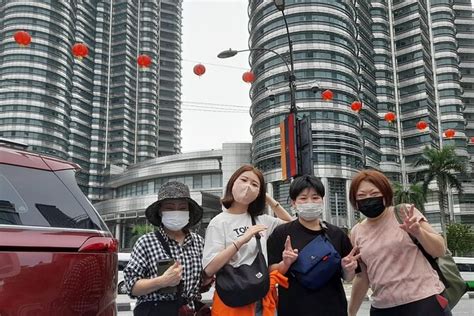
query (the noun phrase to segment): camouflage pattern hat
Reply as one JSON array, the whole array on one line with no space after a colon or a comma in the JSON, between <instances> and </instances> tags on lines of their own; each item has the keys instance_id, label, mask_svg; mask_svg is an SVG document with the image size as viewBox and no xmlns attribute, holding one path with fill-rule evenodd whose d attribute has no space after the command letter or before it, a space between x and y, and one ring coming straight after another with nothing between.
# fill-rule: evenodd
<instances>
[{"instance_id":1,"label":"camouflage pattern hat","mask_svg":"<svg viewBox=\"0 0 474 316\"><path fill-rule=\"evenodd\" d=\"M189 226L193 226L197 224L201 219L203 215L203 210L201 206L190 197L190 192L188 186L180 182L173 181L163 184L159 190L158 195L158 200L149 206L147 208L145 212L146 217L150 223L156 226L161 226L161 217L159 212L162 202L167 201L165 200L183 199L187 200L189 205L190 218L189 221Z\"/></svg>"}]
</instances>

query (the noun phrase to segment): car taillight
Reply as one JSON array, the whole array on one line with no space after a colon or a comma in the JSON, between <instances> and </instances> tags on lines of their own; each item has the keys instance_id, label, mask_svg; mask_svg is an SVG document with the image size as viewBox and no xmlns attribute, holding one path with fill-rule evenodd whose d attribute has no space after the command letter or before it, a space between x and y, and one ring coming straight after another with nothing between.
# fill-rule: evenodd
<instances>
[{"instance_id":1,"label":"car taillight","mask_svg":"<svg viewBox=\"0 0 474 316\"><path fill-rule=\"evenodd\" d=\"M118 250L118 243L117 239L108 237L91 237L85 241L83 245L79 248L79 252L103 252L116 253Z\"/></svg>"}]
</instances>

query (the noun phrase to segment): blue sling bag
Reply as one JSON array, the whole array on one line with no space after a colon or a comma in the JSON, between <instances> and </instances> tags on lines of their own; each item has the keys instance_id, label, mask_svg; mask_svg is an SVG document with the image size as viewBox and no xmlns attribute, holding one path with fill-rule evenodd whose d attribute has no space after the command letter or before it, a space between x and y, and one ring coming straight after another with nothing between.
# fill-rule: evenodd
<instances>
[{"instance_id":1,"label":"blue sling bag","mask_svg":"<svg viewBox=\"0 0 474 316\"><path fill-rule=\"evenodd\" d=\"M312 290L316 290L321 288L337 273L341 270L341 258L339 254L335 249L328 237L327 237L325 233L316 237L301 250L298 255L298 258L290 269L290 274L305 287Z\"/></svg>"}]
</instances>

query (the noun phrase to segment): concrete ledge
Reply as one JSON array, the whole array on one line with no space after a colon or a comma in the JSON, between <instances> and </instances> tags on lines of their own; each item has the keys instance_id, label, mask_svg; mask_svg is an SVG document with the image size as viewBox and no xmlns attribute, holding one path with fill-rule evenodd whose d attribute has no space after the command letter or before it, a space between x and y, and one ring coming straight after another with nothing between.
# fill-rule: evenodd
<instances>
[{"instance_id":1,"label":"concrete ledge","mask_svg":"<svg viewBox=\"0 0 474 316\"><path fill-rule=\"evenodd\" d=\"M131 303L117 303L117 311L119 312L126 311L130 311L132 310Z\"/></svg>"}]
</instances>

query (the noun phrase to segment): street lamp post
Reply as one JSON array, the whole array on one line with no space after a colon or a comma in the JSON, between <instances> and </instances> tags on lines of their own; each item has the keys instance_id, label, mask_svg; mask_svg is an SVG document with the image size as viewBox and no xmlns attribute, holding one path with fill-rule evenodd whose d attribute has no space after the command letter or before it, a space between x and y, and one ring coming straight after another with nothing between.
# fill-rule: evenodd
<instances>
[{"instance_id":1,"label":"street lamp post","mask_svg":"<svg viewBox=\"0 0 474 316\"><path fill-rule=\"evenodd\" d=\"M223 59L232 57L242 52L262 51L266 52L270 52L274 54L280 58L286 66L288 75L288 80L290 91L290 113L297 113L295 95L296 88L296 84L295 82L296 78L294 74L294 68L292 54L292 47L290 41L290 65L287 61L281 54L276 51L272 49L262 48L259 47L240 50L234 50L230 48L227 50L221 52L216 56Z\"/></svg>"},{"instance_id":2,"label":"street lamp post","mask_svg":"<svg viewBox=\"0 0 474 316\"><path fill-rule=\"evenodd\" d=\"M285 0L273 0L277 9L282 12L287 34L289 49L289 63L281 54L274 50L261 47L250 48L241 50L236 50L230 49L220 52L217 57L220 58L229 58L234 56L241 52L251 52L256 51L271 52L280 58L283 62L287 69L288 79L288 84L290 91L290 104L289 115L282 124L285 126L280 125L281 131L286 129L290 134L281 132L282 138L286 137L295 140L295 150L289 150L289 146L291 147L292 141L288 143L286 139L282 139L282 167L283 179L287 179L295 176L299 174L313 174L311 131L311 122L309 117L305 117L301 119L297 119L296 94L296 78L294 70L293 48L286 16L284 12L285 4ZM319 86L315 85L312 89L314 93L319 90ZM284 154L284 149L289 155Z\"/></svg>"}]
</instances>

